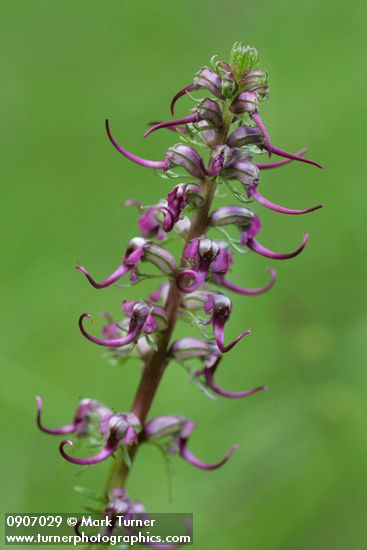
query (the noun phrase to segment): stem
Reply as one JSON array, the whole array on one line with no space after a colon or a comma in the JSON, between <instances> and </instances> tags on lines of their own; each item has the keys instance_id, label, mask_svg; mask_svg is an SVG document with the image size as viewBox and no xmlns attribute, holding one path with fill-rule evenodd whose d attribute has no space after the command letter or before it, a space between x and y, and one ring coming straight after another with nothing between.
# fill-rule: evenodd
<instances>
[{"instance_id":1,"label":"stem","mask_svg":"<svg viewBox=\"0 0 367 550\"><path fill-rule=\"evenodd\" d=\"M132 404L132 411L140 420L144 424L157 391L160 382L168 363L167 356L167 350L176 322L182 294L176 284L176 280L172 279L165 307L165 311L168 321L167 328L160 335L157 345L157 351L153 352L144 370ZM209 212L215 195L216 183L206 177L202 181L202 188L205 194L205 201L203 206L194 213L189 233L184 246L191 240L205 234ZM123 458L122 452L119 452L112 467L106 488L106 500L111 490L116 487L124 487L129 473L129 469ZM233 115L230 113L228 101L223 108L224 125L220 135L220 143L225 143ZM130 458L132 463L138 449L138 444L130 449Z\"/></svg>"}]
</instances>

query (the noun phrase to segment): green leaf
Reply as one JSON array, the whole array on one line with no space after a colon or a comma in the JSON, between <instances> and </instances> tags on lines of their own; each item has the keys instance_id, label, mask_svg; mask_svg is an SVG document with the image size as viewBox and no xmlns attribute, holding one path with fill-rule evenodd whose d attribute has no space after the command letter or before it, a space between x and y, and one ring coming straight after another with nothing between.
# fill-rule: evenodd
<instances>
[{"instance_id":1,"label":"green leaf","mask_svg":"<svg viewBox=\"0 0 367 550\"><path fill-rule=\"evenodd\" d=\"M98 502L104 502L104 497L100 494L92 490L82 486L75 486L73 487L74 491L91 500Z\"/></svg>"},{"instance_id":2,"label":"green leaf","mask_svg":"<svg viewBox=\"0 0 367 550\"><path fill-rule=\"evenodd\" d=\"M125 446L122 446L121 448L123 456L124 461L130 471L132 464L131 458L127 449Z\"/></svg>"}]
</instances>

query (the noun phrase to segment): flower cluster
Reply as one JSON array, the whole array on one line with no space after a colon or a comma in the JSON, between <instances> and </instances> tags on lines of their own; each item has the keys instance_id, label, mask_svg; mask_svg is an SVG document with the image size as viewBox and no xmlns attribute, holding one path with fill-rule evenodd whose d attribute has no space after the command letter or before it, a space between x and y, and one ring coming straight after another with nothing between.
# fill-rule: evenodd
<instances>
[{"instance_id":1,"label":"flower cluster","mask_svg":"<svg viewBox=\"0 0 367 550\"><path fill-rule=\"evenodd\" d=\"M44 432L56 435L74 434L76 438L89 441L98 437L100 450L88 458L77 458L68 454L66 448L74 444L69 439L61 442L60 453L67 461L87 466L102 461L121 450L131 458L140 444L153 442L160 445L167 455L176 454L197 468L212 470L222 466L237 447L233 445L223 459L213 464L207 464L196 457L188 448L190 436L196 426L193 421L175 414L147 419L148 411L164 370L172 361L178 362L190 372L192 380L206 393L234 399L247 397L267 388L263 386L236 392L224 390L215 382L215 375L223 357L251 332L245 327L233 341L228 342L224 331L230 321L233 305L226 291L246 296L259 295L269 290L275 284L276 274L271 268L269 280L257 289L231 283L235 252L251 251L268 259L281 260L293 258L300 254L308 242L308 234L304 235L300 245L291 252L276 252L263 245L258 239L261 229L260 217L252 208L258 204L281 214L299 215L318 210L322 205L304 209L291 209L276 204L265 198L260 191L263 171L297 161L320 167L318 163L304 157L306 149L291 153L273 145L260 113L261 102L269 96L268 74L258 68L258 54L254 48L235 43L228 63L213 57L211 66L202 67L196 74L192 83L178 92L170 103L172 116L178 99L186 95L194 100L195 106L188 115L168 121L152 123L145 137L165 127L173 131L180 141L168 149L162 160L147 160L130 152L117 142L106 120L107 137L122 156L141 166L155 170L165 181L176 180L174 186L155 205L143 205L139 200L128 200L126 206L137 206L139 234L131 240L117 268L99 283L81 264L76 267L96 289L102 289L127 278L131 286L155 275L144 272L146 264L152 264L157 275L165 279L153 293L142 299L122 302L123 319L116 321L107 313L101 336L94 336L86 325L90 313L83 313L79 320L80 331L84 338L107 349L108 353L118 359L137 356L143 364L143 376L130 412L116 413L94 400L82 400L71 423L59 428L45 428L41 420L42 401L38 397L38 426ZM200 334L193 336L170 340L177 319L189 321ZM124 510L131 511L134 507L121 486L110 487L114 507L123 503ZM183 239L183 252L178 261L168 249L171 239L167 236L172 230L176 239ZM214 204L219 198L218 190L225 185L233 197L228 205ZM258 157L263 154L281 156L282 160L258 162ZM201 90L207 97L197 100L191 94ZM197 147L204 147L207 153L199 154Z\"/></svg>"}]
</instances>

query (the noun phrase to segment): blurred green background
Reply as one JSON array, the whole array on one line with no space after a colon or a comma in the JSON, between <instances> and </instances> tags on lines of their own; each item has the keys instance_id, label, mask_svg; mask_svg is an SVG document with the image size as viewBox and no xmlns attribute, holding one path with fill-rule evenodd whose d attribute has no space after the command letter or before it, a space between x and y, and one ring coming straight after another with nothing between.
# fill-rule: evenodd
<instances>
[{"instance_id":1,"label":"blurred green background","mask_svg":"<svg viewBox=\"0 0 367 550\"><path fill-rule=\"evenodd\" d=\"M97 293L73 267L78 259L99 279L114 270L130 237L136 236L136 210L120 208L126 198L137 198L149 204L166 195L170 186L152 173L127 162L113 150L105 136L104 119L107 114L117 139L132 151L152 159L161 159L174 135L163 131L143 141L147 121L169 118L168 101L179 88L191 82L195 71L217 53L225 59L235 39L256 46L270 75L272 95L261 111L276 145L294 151L307 144L310 157L323 163L324 172L299 163L263 174L266 196L290 207L307 207L323 201L323 211L296 218L258 209L264 222L260 241L281 251L297 246L304 231L310 231L310 243L302 255L288 262L270 262L254 255L239 258L231 279L249 286L263 284L267 265L278 268L278 282L272 292L257 298L237 297L226 340L250 325L254 336L238 345L225 360L217 379L224 387L235 390L266 383L271 391L245 400L208 400L187 382L186 373L176 365L168 368L151 414L182 414L198 423L190 448L206 461L217 461L234 441L241 447L226 466L216 472L202 473L176 458L171 502L164 462L156 449L147 447L139 454L127 488L133 498L141 499L149 511L192 511L195 515L195 549L245 548L251 550L363 550L367 547L366 508L366 372L364 359L366 344L366 257L365 252L366 186L364 172L366 108L365 2L265 0L193 2L110 0L104 3L93 0L1 0L0 5L0 44L1 72L0 103L1 259L2 467L1 498L4 511L79 511L86 500L72 491L74 484L102 490L110 464L102 464L86 470L61 462L57 439L40 433L35 426L35 394L43 396L45 424L59 425L70 421L79 399L89 395L121 411L129 407L141 372L135 364L119 369L106 365L100 349L84 340L77 329L78 314L106 309L117 315L123 298L143 298L151 287L146 284L125 291L113 288ZM184 116L191 104L183 98L176 112Z\"/></svg>"}]
</instances>

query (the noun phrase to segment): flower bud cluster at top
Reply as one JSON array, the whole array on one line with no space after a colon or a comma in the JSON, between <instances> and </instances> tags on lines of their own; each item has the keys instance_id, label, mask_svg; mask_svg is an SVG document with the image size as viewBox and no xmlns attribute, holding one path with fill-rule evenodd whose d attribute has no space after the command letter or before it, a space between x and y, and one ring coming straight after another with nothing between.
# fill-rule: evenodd
<instances>
[{"instance_id":1,"label":"flower bud cluster at top","mask_svg":"<svg viewBox=\"0 0 367 550\"><path fill-rule=\"evenodd\" d=\"M276 252L264 246L258 238L261 228L260 218L252 208L255 204L283 214L300 215L319 209L322 205L297 210L278 205L265 198L261 192L263 171L297 161L320 167L317 163L304 157L306 149L292 153L274 146L260 114L261 103L269 96L268 73L258 68L258 53L253 48L235 42L228 63L213 58L210 66L201 67L192 82L177 93L170 104L173 116L178 99L184 96L192 98L196 105L186 116L152 124L145 137L165 128L175 132L178 140L159 161L148 160L131 153L118 143L112 134L108 119L106 123L107 135L113 145L124 157L141 166L154 169L166 181L176 181L172 189L157 204L145 206L136 200L129 200L125 205L137 207L139 234L129 242L121 260L114 272L99 282L81 265L76 267L96 289L102 289L126 278L133 286L153 275L144 272L144 265L152 264L157 275L165 279L152 294L135 301L122 301L123 319L116 321L107 313L101 336L91 334L86 322L92 315L83 312L79 320L80 331L87 340L106 348L111 359L117 362L136 355L142 361L147 382L144 387L149 392L149 375L153 377L158 357L161 371L173 360L183 365L204 393L229 398L242 398L263 390L265 386L234 392L223 389L215 382L215 374L223 356L251 332L245 329L231 343L225 340L225 327L230 320L233 304L225 292L229 290L236 295L256 295L264 293L272 287L276 278L275 270L270 270L270 281L258 288L249 288L232 283L230 274L234 264L234 253L248 250L270 259L280 260L292 258L301 253L308 241L308 234L304 235L300 245L291 252ZM161 445L166 453L176 453L194 466L206 470L217 468L226 462L237 446L232 447L222 460L214 464L205 464L188 450L188 442L195 425L191 420L177 415L159 416L148 420L134 408L129 412L116 413L96 401L84 400L80 404L71 423L61 428L45 428L41 420L42 400L38 398L38 425L41 430L56 435L73 434L78 438L100 438L98 452L87 458L77 458L68 454L66 449L73 441L65 440L60 443L60 454L71 463L88 465L103 461L121 449L128 455L132 447L152 441ZM199 334L174 341L169 340L176 321L180 318L191 322ZM166 247L170 231L184 241L182 256L177 260ZM226 205L213 205L219 186L226 186L234 198ZM261 154L280 156L281 160L257 162ZM204 99L196 99L191 95L198 90L205 93ZM137 391L135 403L145 397ZM239 237L230 233L232 227L239 232ZM151 400L157 388L152 383ZM193 367L192 362L199 364L199 368Z\"/></svg>"}]
</instances>

